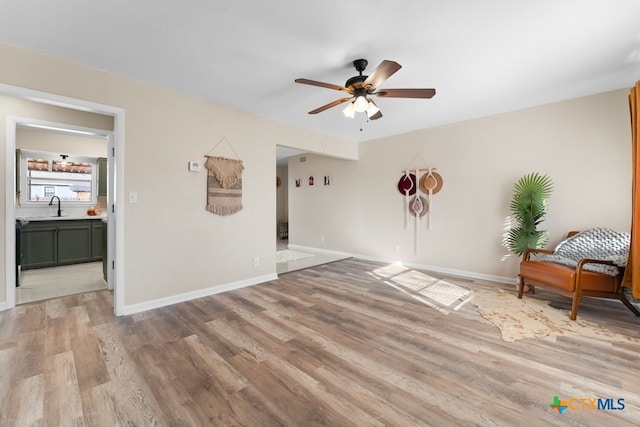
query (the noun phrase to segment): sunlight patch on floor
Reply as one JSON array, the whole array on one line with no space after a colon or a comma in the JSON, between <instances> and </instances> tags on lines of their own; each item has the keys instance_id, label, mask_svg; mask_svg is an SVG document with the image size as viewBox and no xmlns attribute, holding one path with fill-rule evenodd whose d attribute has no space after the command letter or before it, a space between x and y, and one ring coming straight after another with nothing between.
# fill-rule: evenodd
<instances>
[{"instance_id":1,"label":"sunlight patch on floor","mask_svg":"<svg viewBox=\"0 0 640 427\"><path fill-rule=\"evenodd\" d=\"M458 310L465 304L472 299L473 295L469 289L456 285L438 278L433 277L423 272L408 268L396 263L379 268L373 271L372 275L378 277L382 282L423 303L447 315L452 310Z\"/></svg>"}]
</instances>

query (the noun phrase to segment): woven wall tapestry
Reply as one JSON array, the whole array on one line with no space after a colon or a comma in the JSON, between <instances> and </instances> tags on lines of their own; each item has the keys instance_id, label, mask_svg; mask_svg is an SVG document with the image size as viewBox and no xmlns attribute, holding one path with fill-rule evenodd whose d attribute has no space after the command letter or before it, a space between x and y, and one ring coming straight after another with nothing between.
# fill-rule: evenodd
<instances>
[{"instance_id":1,"label":"woven wall tapestry","mask_svg":"<svg viewBox=\"0 0 640 427\"><path fill-rule=\"evenodd\" d=\"M206 158L205 167L208 171L207 182L207 204L206 209L211 212L220 215L227 216L239 212L242 208L242 173L244 168L242 161L220 157L205 156Z\"/></svg>"}]
</instances>

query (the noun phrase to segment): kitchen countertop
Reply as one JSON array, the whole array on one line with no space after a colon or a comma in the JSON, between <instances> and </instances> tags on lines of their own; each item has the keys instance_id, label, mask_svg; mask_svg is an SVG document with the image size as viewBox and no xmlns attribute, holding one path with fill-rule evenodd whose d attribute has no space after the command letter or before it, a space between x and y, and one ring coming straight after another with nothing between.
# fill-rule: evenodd
<instances>
[{"instance_id":1,"label":"kitchen countertop","mask_svg":"<svg viewBox=\"0 0 640 427\"><path fill-rule=\"evenodd\" d=\"M57 216L44 216L22 217L16 217L16 220L23 222L21 223L40 221L48 221L71 220L101 220L107 218L106 214L102 213L104 214L91 216L86 214L76 215L63 215L59 217Z\"/></svg>"}]
</instances>

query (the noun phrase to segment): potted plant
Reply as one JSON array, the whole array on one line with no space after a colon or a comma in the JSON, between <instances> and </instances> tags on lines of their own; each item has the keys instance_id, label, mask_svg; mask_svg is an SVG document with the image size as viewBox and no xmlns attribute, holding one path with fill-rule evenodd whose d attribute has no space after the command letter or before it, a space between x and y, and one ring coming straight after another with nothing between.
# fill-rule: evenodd
<instances>
[{"instance_id":1,"label":"potted plant","mask_svg":"<svg viewBox=\"0 0 640 427\"><path fill-rule=\"evenodd\" d=\"M510 205L511 214L517 225L511 228L505 237L505 243L508 249L519 256L528 248L539 248L545 244L548 236L546 230L538 230L538 227L543 220L547 212L547 200L550 196L553 189L552 179L547 175L541 175L537 172L533 172L522 177L514 184L513 195Z\"/></svg>"}]
</instances>

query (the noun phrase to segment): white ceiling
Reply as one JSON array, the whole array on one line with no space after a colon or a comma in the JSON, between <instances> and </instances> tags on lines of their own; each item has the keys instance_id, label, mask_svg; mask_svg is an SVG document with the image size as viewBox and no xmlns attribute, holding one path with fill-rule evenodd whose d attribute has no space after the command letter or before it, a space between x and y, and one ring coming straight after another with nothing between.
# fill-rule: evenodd
<instances>
[{"instance_id":1,"label":"white ceiling","mask_svg":"<svg viewBox=\"0 0 640 427\"><path fill-rule=\"evenodd\" d=\"M2 0L0 11L0 41L31 49L183 92L272 119L349 140L362 141L561 100L632 86L640 77L640 1L636 0L371 0L187 0L93 0ZM438 94L430 100L380 98L376 100L385 117L369 123L364 117L344 118L339 106L313 116L306 112L344 96L342 92L293 83L299 77L341 85L356 73L351 62L359 57L369 60L369 73L381 60L395 60L404 67L382 84L379 88L436 88Z\"/></svg>"}]
</instances>

